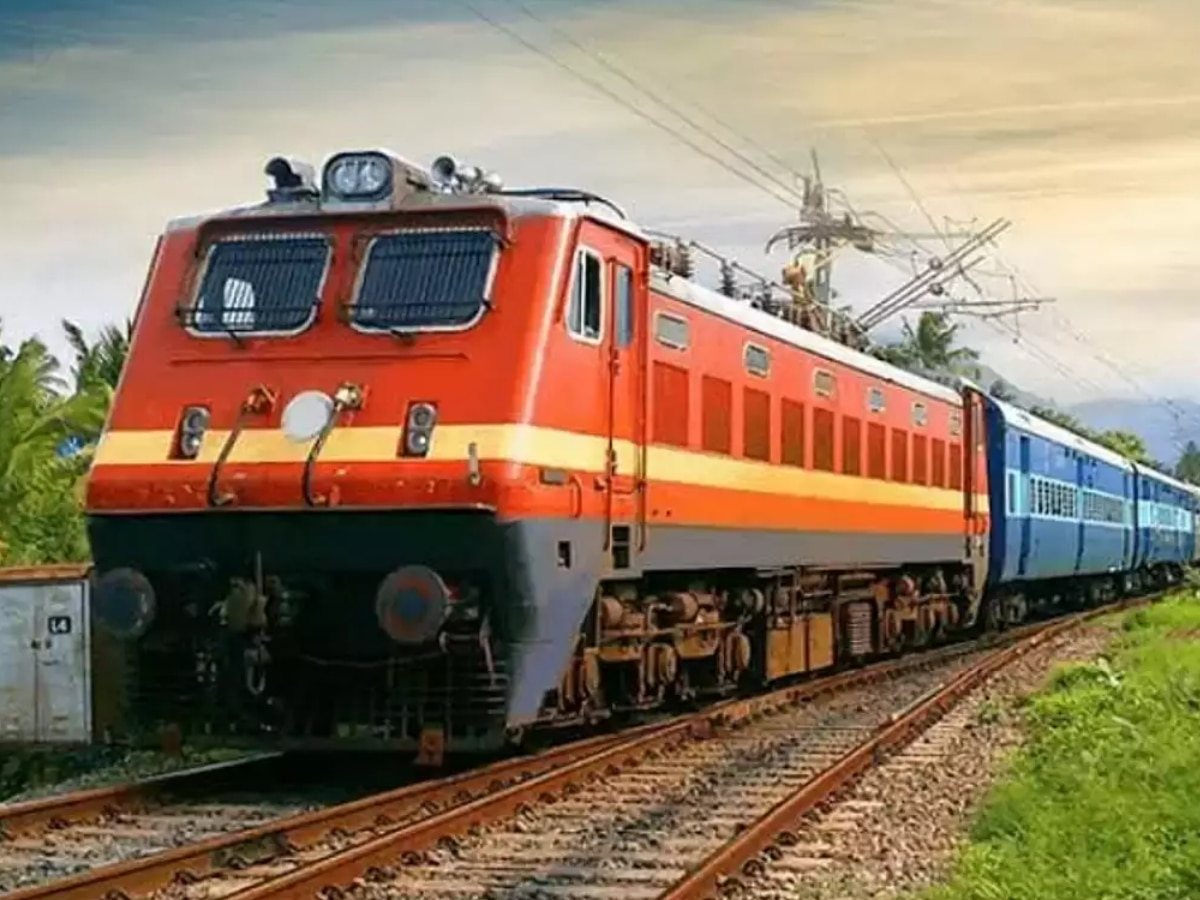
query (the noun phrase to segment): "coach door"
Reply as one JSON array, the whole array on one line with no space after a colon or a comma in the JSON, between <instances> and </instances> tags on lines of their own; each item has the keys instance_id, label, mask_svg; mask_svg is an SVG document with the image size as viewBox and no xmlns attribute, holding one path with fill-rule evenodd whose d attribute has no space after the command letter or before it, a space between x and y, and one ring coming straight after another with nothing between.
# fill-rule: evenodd
<instances>
[{"instance_id":1,"label":"coach door","mask_svg":"<svg viewBox=\"0 0 1200 900\"><path fill-rule=\"evenodd\" d=\"M607 517L606 548L614 571L635 567L637 554L645 544L644 523L645 427L644 402L646 279L642 277L644 249L621 236L620 240L614 240L606 260L608 293L608 382Z\"/></svg>"}]
</instances>

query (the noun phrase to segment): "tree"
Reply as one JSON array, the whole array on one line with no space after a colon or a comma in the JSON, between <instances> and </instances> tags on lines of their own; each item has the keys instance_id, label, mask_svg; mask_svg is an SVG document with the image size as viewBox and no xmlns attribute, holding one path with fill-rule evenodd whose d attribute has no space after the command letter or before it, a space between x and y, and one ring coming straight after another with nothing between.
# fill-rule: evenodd
<instances>
[{"instance_id":1,"label":"tree","mask_svg":"<svg viewBox=\"0 0 1200 900\"><path fill-rule=\"evenodd\" d=\"M1144 441L1141 437L1131 432L1120 430L1109 430L1093 436L1095 440L1102 445L1136 462L1148 465L1155 465L1151 459Z\"/></svg>"},{"instance_id":2,"label":"tree","mask_svg":"<svg viewBox=\"0 0 1200 900\"><path fill-rule=\"evenodd\" d=\"M107 325L102 328L95 343L89 343L79 326L68 320L62 320L62 326L68 341L75 354L75 360L72 372L77 387L106 384L111 390L116 388L127 357L133 329L132 319L126 319L122 326Z\"/></svg>"},{"instance_id":3,"label":"tree","mask_svg":"<svg viewBox=\"0 0 1200 900\"><path fill-rule=\"evenodd\" d=\"M87 550L76 486L87 466L87 458L66 458L58 451L67 437L98 433L106 415L110 394L87 387L71 392L59 364L39 339L28 339L14 349L0 341L0 562L10 564L86 559Z\"/></svg>"},{"instance_id":4,"label":"tree","mask_svg":"<svg viewBox=\"0 0 1200 900\"><path fill-rule=\"evenodd\" d=\"M1002 379L996 379L987 390L990 395L998 400L1011 403L1016 401L1017 396L1014 390Z\"/></svg>"},{"instance_id":5,"label":"tree","mask_svg":"<svg viewBox=\"0 0 1200 900\"><path fill-rule=\"evenodd\" d=\"M922 313L915 328L906 319L903 324L903 336L900 342L879 348L879 356L885 360L904 367L939 373L978 377L978 352L970 348L956 345L961 325L952 322L946 313L927 311Z\"/></svg>"},{"instance_id":6,"label":"tree","mask_svg":"<svg viewBox=\"0 0 1200 900\"><path fill-rule=\"evenodd\" d=\"M70 437L82 444L87 454L98 440L103 427L105 415L110 406L128 355L133 326L132 320L126 319L122 326L108 325L102 328L95 343L89 343L79 326L68 320L62 320L62 326L75 357L72 369L76 394L88 397L88 404L97 415L85 422L75 422L85 427Z\"/></svg>"},{"instance_id":7,"label":"tree","mask_svg":"<svg viewBox=\"0 0 1200 900\"><path fill-rule=\"evenodd\" d=\"M1200 485L1200 448L1194 440L1189 440L1185 446L1174 468L1174 475L1182 481Z\"/></svg>"}]
</instances>

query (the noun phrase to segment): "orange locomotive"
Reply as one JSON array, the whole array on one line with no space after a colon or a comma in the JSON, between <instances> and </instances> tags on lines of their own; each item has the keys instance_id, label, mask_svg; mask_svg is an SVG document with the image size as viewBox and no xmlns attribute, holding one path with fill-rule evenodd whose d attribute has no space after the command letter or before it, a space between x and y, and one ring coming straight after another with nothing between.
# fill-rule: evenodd
<instances>
[{"instance_id":1,"label":"orange locomotive","mask_svg":"<svg viewBox=\"0 0 1200 900\"><path fill-rule=\"evenodd\" d=\"M428 171L387 153L336 154L317 181L311 168L279 157L266 167L275 184L265 204L171 224L160 238L138 313L132 349L88 486L89 529L97 569L92 602L99 625L125 642L132 666L129 731L175 722L186 734L310 746L419 747L474 753L494 749L537 726L577 723L743 688L925 643L976 623L986 564L987 490L979 396L918 378L797 326L791 309L735 299L695 284L678 245L653 241L603 198L570 189L504 190L496 177L442 158Z\"/></svg>"}]
</instances>

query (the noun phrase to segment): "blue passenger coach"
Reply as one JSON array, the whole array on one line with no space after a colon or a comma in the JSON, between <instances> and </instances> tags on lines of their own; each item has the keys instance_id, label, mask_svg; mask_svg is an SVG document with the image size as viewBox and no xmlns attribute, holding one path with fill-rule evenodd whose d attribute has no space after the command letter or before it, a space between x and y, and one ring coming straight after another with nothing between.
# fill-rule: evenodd
<instances>
[{"instance_id":1,"label":"blue passenger coach","mask_svg":"<svg viewBox=\"0 0 1200 900\"><path fill-rule=\"evenodd\" d=\"M1115 576L1131 569L1135 554L1134 525L1135 472L1132 464L1119 454L1007 403L986 397L986 409L991 526L988 581L991 588L1011 586L1009 593L1024 594L1024 583L1082 576ZM1100 577L1091 589L1105 587Z\"/></svg>"},{"instance_id":2,"label":"blue passenger coach","mask_svg":"<svg viewBox=\"0 0 1200 900\"><path fill-rule=\"evenodd\" d=\"M1185 488L1192 500L1192 541L1193 549L1191 562L1192 566L1200 566L1200 486L1185 483Z\"/></svg>"},{"instance_id":3,"label":"blue passenger coach","mask_svg":"<svg viewBox=\"0 0 1200 900\"><path fill-rule=\"evenodd\" d=\"M1195 556L1195 523L1196 497L1192 487L1143 465L1134 464L1137 477L1136 538L1134 569L1151 576L1151 583L1162 584L1180 579L1184 568Z\"/></svg>"}]
</instances>

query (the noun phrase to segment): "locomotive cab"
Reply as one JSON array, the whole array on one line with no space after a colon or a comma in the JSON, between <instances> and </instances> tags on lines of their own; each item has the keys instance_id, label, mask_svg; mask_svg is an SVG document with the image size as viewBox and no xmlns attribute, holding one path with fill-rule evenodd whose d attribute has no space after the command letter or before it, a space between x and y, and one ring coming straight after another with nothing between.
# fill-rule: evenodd
<instances>
[{"instance_id":1,"label":"locomotive cab","mask_svg":"<svg viewBox=\"0 0 1200 900\"><path fill-rule=\"evenodd\" d=\"M116 638L129 665L127 719L109 723L111 732L143 735L171 723L192 739L272 741L288 744L416 748L423 732L454 750L499 747L518 719L533 719L566 662L566 639L590 601L603 540L576 520L596 489L567 472L612 449L549 438L550 430L590 431L598 408L610 411L611 426L632 440L639 383L633 348L610 331L631 328L641 245L622 230L549 196L504 193L497 176L442 158L428 171L388 153L334 155L318 181L310 167L279 157L266 166L273 183L265 204L171 224L159 240L137 316L130 355L87 487L88 528L98 575L94 591L97 623ZM594 467L628 482L627 462L606 454ZM547 612L570 595L575 621ZM546 373L578 372L572 383L544 385ZM614 310L605 303L610 285L620 299Z\"/></svg>"}]
</instances>

